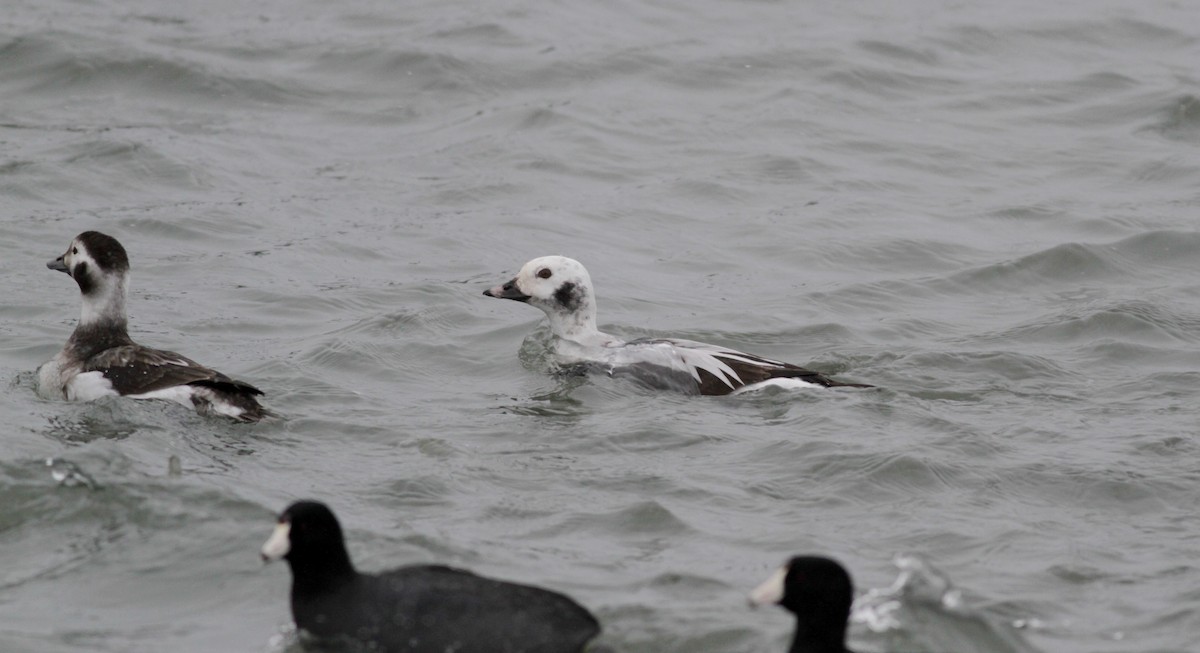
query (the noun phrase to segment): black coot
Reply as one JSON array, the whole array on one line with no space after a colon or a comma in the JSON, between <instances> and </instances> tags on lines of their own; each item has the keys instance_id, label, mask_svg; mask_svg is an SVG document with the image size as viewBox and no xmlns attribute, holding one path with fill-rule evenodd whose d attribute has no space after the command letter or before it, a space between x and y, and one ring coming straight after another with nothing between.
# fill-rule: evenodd
<instances>
[{"instance_id":1,"label":"black coot","mask_svg":"<svg viewBox=\"0 0 1200 653\"><path fill-rule=\"evenodd\" d=\"M344 638L366 643L371 651L398 653L577 653L599 632L599 623L588 611L564 595L544 589L481 577L468 571L442 566L409 566L374 575L356 572L349 558L339 523L329 508L319 502L303 501L292 504L280 516L274 533L261 549L264 560L285 558L292 569L291 608L297 627L319 637Z\"/></svg>"},{"instance_id":2,"label":"black coot","mask_svg":"<svg viewBox=\"0 0 1200 653\"><path fill-rule=\"evenodd\" d=\"M853 585L848 573L837 561L819 556L795 556L750 594L751 605L778 604L796 615L796 629L789 653L851 653L845 644L847 625L853 599Z\"/></svg>"}]
</instances>

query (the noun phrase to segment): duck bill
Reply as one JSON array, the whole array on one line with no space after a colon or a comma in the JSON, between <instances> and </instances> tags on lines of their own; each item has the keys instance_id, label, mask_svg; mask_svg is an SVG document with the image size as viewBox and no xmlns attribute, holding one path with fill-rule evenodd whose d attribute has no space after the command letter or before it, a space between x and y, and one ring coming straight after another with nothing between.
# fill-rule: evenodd
<instances>
[{"instance_id":1,"label":"duck bill","mask_svg":"<svg viewBox=\"0 0 1200 653\"><path fill-rule=\"evenodd\" d=\"M490 297L515 300L525 302L532 298L531 296L524 293L517 287L517 278L513 279L502 285L494 287L484 291L483 294Z\"/></svg>"},{"instance_id":2,"label":"duck bill","mask_svg":"<svg viewBox=\"0 0 1200 653\"><path fill-rule=\"evenodd\" d=\"M57 258L46 263L47 269L68 273L69 271L63 260L65 255Z\"/></svg>"}]
</instances>

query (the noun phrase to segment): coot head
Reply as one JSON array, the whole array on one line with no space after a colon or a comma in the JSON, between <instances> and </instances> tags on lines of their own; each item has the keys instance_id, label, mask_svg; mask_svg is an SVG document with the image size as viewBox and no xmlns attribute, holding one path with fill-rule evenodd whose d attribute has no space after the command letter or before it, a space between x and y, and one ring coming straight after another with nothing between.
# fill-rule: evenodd
<instances>
[{"instance_id":1,"label":"coot head","mask_svg":"<svg viewBox=\"0 0 1200 653\"><path fill-rule=\"evenodd\" d=\"M306 500L293 503L280 514L274 531L260 551L264 561L286 559L298 579L308 572L323 576L330 574L353 573L353 568L346 550L341 526L332 511L325 505L319 502Z\"/></svg>"},{"instance_id":2,"label":"coot head","mask_svg":"<svg viewBox=\"0 0 1200 653\"><path fill-rule=\"evenodd\" d=\"M853 585L849 573L836 561L822 556L796 556L749 594L751 605L778 604L794 614L798 622L792 651L845 651L845 633L853 599Z\"/></svg>"}]
</instances>

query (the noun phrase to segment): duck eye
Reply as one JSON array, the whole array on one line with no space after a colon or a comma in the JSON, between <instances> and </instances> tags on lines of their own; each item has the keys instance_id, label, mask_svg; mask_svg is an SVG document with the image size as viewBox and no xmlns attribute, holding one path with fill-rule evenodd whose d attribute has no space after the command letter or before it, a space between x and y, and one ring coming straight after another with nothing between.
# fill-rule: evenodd
<instances>
[{"instance_id":1,"label":"duck eye","mask_svg":"<svg viewBox=\"0 0 1200 653\"><path fill-rule=\"evenodd\" d=\"M71 252L73 255L77 255L78 254L78 250L77 247L73 247Z\"/></svg>"},{"instance_id":2,"label":"duck eye","mask_svg":"<svg viewBox=\"0 0 1200 653\"><path fill-rule=\"evenodd\" d=\"M549 268L543 268L538 271L537 275L539 278L546 279L550 278L553 274Z\"/></svg>"}]
</instances>

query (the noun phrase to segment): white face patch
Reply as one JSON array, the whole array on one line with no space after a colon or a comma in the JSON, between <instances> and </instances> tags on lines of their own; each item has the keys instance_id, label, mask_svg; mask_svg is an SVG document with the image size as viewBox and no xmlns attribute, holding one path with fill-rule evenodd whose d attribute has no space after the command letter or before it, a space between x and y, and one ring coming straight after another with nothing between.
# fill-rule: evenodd
<instances>
[{"instance_id":1,"label":"white face patch","mask_svg":"<svg viewBox=\"0 0 1200 653\"><path fill-rule=\"evenodd\" d=\"M784 599L784 583L789 569L785 567L779 569L750 593L749 600L752 607L762 605L777 604Z\"/></svg>"},{"instance_id":2,"label":"white face patch","mask_svg":"<svg viewBox=\"0 0 1200 653\"><path fill-rule=\"evenodd\" d=\"M277 560L287 555L290 550L290 524L286 522L282 522L277 524L271 536L264 544L261 550L261 554L264 561L268 561Z\"/></svg>"},{"instance_id":3,"label":"white face patch","mask_svg":"<svg viewBox=\"0 0 1200 653\"><path fill-rule=\"evenodd\" d=\"M561 289L564 284L571 283L590 295L591 283L586 271L578 261L560 256L546 256L531 260L524 265L516 277L517 286L520 291L534 298L548 302L556 301L555 293Z\"/></svg>"}]
</instances>

